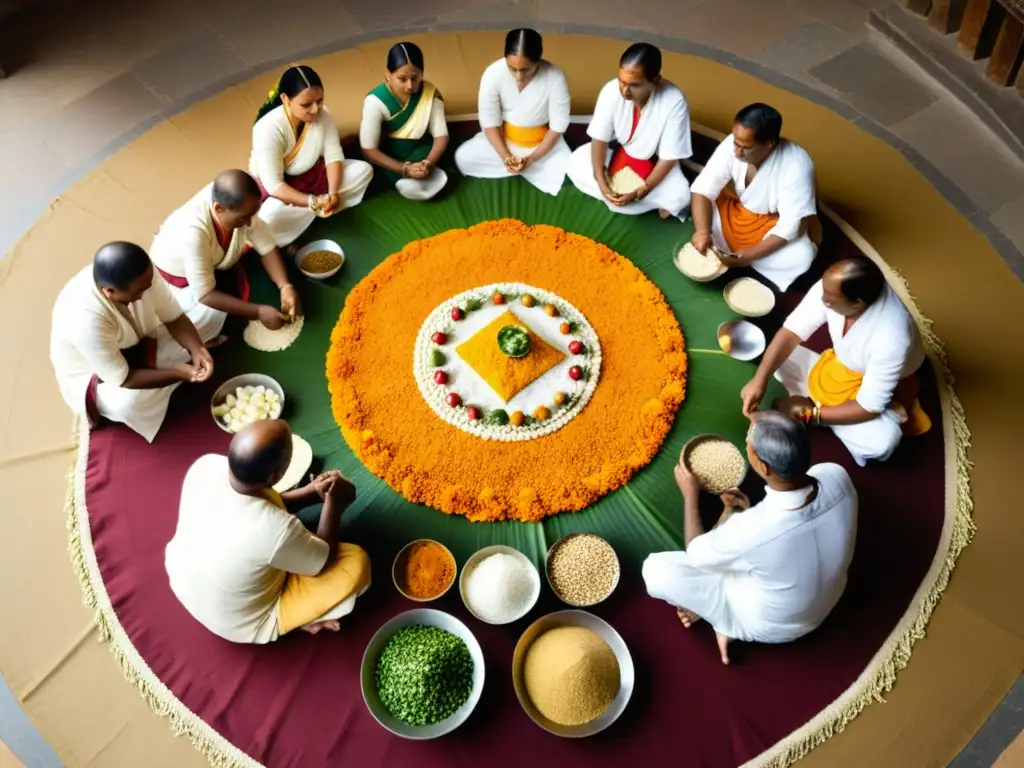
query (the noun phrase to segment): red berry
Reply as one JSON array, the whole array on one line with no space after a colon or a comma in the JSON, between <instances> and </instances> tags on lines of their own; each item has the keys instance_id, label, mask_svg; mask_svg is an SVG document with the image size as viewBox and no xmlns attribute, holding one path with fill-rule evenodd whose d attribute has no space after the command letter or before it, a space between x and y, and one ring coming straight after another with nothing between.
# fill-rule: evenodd
<instances>
[{"instance_id":1,"label":"red berry","mask_svg":"<svg viewBox=\"0 0 1024 768\"><path fill-rule=\"evenodd\" d=\"M460 405L462 401L460 397L457 393L451 392L446 396L446 402L450 407L454 408Z\"/></svg>"},{"instance_id":2,"label":"red berry","mask_svg":"<svg viewBox=\"0 0 1024 768\"><path fill-rule=\"evenodd\" d=\"M448 339L446 334L442 332L436 332L432 338L433 342L438 345L442 345L446 344Z\"/></svg>"},{"instance_id":3,"label":"red berry","mask_svg":"<svg viewBox=\"0 0 1024 768\"><path fill-rule=\"evenodd\" d=\"M573 340L568 347L571 354L577 355L581 353L584 348L582 343L577 340Z\"/></svg>"},{"instance_id":4,"label":"red berry","mask_svg":"<svg viewBox=\"0 0 1024 768\"><path fill-rule=\"evenodd\" d=\"M481 416L479 409L475 407L470 407L468 410L468 418L473 421L478 420Z\"/></svg>"},{"instance_id":5,"label":"red berry","mask_svg":"<svg viewBox=\"0 0 1024 768\"><path fill-rule=\"evenodd\" d=\"M445 385L448 381L448 377L447 373L442 370L437 370L434 374L434 381L439 385Z\"/></svg>"},{"instance_id":6,"label":"red berry","mask_svg":"<svg viewBox=\"0 0 1024 768\"><path fill-rule=\"evenodd\" d=\"M464 318L464 313L462 309L458 307L452 309L451 315L452 319L458 321Z\"/></svg>"},{"instance_id":7,"label":"red berry","mask_svg":"<svg viewBox=\"0 0 1024 768\"><path fill-rule=\"evenodd\" d=\"M570 378L574 380L578 380L582 378L583 373L582 369L578 366L572 366L568 371Z\"/></svg>"}]
</instances>

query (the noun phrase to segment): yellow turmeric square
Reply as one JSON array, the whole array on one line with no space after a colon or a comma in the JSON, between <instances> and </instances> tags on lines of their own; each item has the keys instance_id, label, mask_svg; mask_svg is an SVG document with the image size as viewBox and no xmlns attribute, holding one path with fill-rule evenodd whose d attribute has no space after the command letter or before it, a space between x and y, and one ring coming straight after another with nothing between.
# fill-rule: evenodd
<instances>
[{"instance_id":1,"label":"yellow turmeric square","mask_svg":"<svg viewBox=\"0 0 1024 768\"><path fill-rule=\"evenodd\" d=\"M543 340L509 310L498 317L455 349L460 357L506 402L538 378L565 359L566 355ZM510 324L527 330L530 340L530 351L523 358L512 358L504 354L499 347L497 338L500 330Z\"/></svg>"}]
</instances>

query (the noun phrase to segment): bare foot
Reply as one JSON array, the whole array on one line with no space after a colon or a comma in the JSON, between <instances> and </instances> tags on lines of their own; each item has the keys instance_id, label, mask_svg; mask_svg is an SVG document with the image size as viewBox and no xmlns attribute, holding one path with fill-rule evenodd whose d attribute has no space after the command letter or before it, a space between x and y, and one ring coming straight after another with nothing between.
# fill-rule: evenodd
<instances>
[{"instance_id":1,"label":"bare foot","mask_svg":"<svg viewBox=\"0 0 1024 768\"><path fill-rule=\"evenodd\" d=\"M340 622L337 620L324 620L326 621L315 622L311 624L301 627L302 630L314 635L323 630L337 632L340 630Z\"/></svg>"},{"instance_id":2,"label":"bare foot","mask_svg":"<svg viewBox=\"0 0 1024 768\"><path fill-rule=\"evenodd\" d=\"M224 344L228 341L228 336L224 334L220 334L215 338L205 343L206 349L214 349Z\"/></svg>"},{"instance_id":3,"label":"bare foot","mask_svg":"<svg viewBox=\"0 0 1024 768\"><path fill-rule=\"evenodd\" d=\"M695 624L701 621L701 617L692 611L680 608L677 608L677 614L681 622L685 628L689 629Z\"/></svg>"},{"instance_id":4,"label":"bare foot","mask_svg":"<svg viewBox=\"0 0 1024 768\"><path fill-rule=\"evenodd\" d=\"M723 665L730 665L730 660L728 654L728 646L731 639L716 631L716 640Z\"/></svg>"},{"instance_id":5,"label":"bare foot","mask_svg":"<svg viewBox=\"0 0 1024 768\"><path fill-rule=\"evenodd\" d=\"M661 219L665 220L671 218L672 214L668 211L664 209L659 209L658 212Z\"/></svg>"}]
</instances>

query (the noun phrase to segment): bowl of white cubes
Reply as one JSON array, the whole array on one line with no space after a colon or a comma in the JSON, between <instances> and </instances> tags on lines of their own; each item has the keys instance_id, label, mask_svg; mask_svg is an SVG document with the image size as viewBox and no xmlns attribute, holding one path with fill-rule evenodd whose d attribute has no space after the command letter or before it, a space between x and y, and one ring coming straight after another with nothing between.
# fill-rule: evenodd
<instances>
[{"instance_id":1,"label":"bowl of white cubes","mask_svg":"<svg viewBox=\"0 0 1024 768\"><path fill-rule=\"evenodd\" d=\"M226 381L216 390L211 401L211 411L215 422L224 432L236 433L253 423L262 420L280 418L285 402L284 391L279 383L270 376L255 373L236 376Z\"/></svg>"}]
</instances>

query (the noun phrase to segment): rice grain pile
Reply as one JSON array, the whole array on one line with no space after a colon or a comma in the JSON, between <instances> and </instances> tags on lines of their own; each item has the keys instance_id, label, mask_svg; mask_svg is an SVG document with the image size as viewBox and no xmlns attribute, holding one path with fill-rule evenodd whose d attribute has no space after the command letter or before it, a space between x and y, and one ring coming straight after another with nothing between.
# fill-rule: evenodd
<instances>
[{"instance_id":1,"label":"rice grain pile","mask_svg":"<svg viewBox=\"0 0 1024 768\"><path fill-rule=\"evenodd\" d=\"M520 558L506 553L495 553L481 560L468 575L465 593L467 602L472 612L485 621L496 624L504 624L520 618L531 605L538 585L538 577L535 569Z\"/></svg>"},{"instance_id":2,"label":"rice grain pile","mask_svg":"<svg viewBox=\"0 0 1024 768\"><path fill-rule=\"evenodd\" d=\"M523 669L523 681L530 700L543 716L562 726L579 726L591 722L601 716L616 697L620 687L620 669L614 652L598 634L584 627L564 626L546 631L531 644L526 653Z\"/></svg>"},{"instance_id":3,"label":"rice grain pile","mask_svg":"<svg viewBox=\"0 0 1024 768\"><path fill-rule=\"evenodd\" d=\"M745 474L746 462L739 450L731 443L725 440L716 438L708 438L696 442L685 455L685 464L705 490L712 494L718 495L738 486Z\"/></svg>"},{"instance_id":4,"label":"rice grain pile","mask_svg":"<svg viewBox=\"0 0 1024 768\"><path fill-rule=\"evenodd\" d=\"M551 554L548 571L552 586L561 599L571 605L581 607L591 606L603 600L614 590L619 578L619 565L617 557L611 546L600 537L589 534L577 534L566 538Z\"/></svg>"},{"instance_id":5,"label":"rice grain pile","mask_svg":"<svg viewBox=\"0 0 1024 768\"><path fill-rule=\"evenodd\" d=\"M310 253L301 261L301 269L312 274L322 274L330 271L340 266L342 262L342 257L337 253L327 250L318 250Z\"/></svg>"},{"instance_id":6,"label":"rice grain pile","mask_svg":"<svg viewBox=\"0 0 1024 768\"><path fill-rule=\"evenodd\" d=\"M738 312L751 317L758 317L768 314L774 306L775 302L774 295L771 290L756 280L749 278L742 278L728 285L725 290L726 301Z\"/></svg>"},{"instance_id":7,"label":"rice grain pile","mask_svg":"<svg viewBox=\"0 0 1024 768\"><path fill-rule=\"evenodd\" d=\"M289 347L298 337L302 330L304 322L303 318L300 314L293 322L287 323L278 330L270 330L258 320L250 320L243 333L243 338L246 344L255 349L266 352L274 352L281 351Z\"/></svg>"},{"instance_id":8,"label":"rice grain pile","mask_svg":"<svg viewBox=\"0 0 1024 768\"><path fill-rule=\"evenodd\" d=\"M724 266L718 257L718 251L711 245L703 255L692 243L686 243L676 256L675 263L678 269L687 276L697 280L711 279L721 273Z\"/></svg>"}]
</instances>

